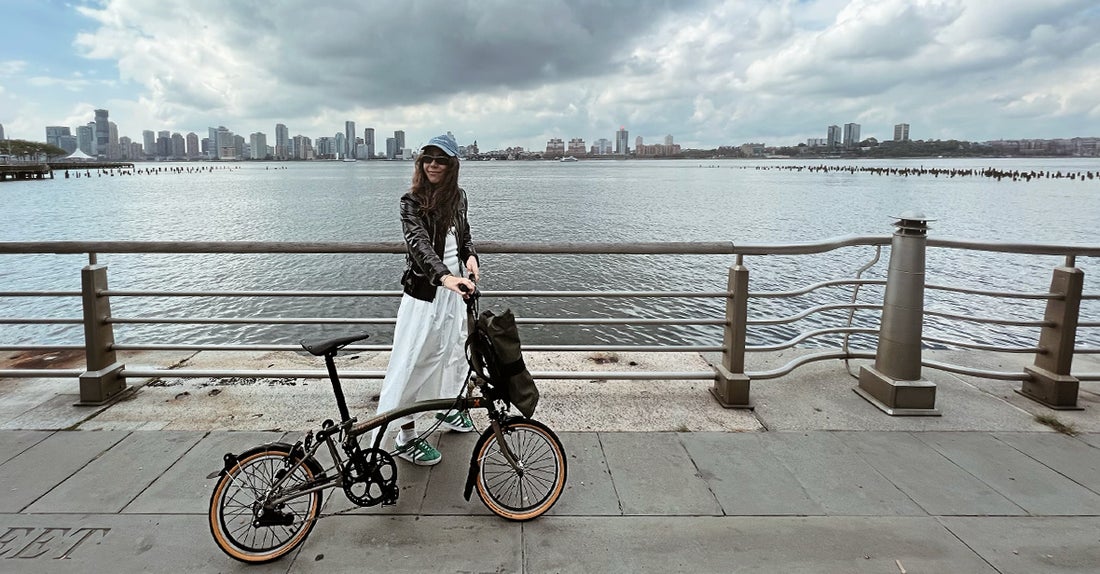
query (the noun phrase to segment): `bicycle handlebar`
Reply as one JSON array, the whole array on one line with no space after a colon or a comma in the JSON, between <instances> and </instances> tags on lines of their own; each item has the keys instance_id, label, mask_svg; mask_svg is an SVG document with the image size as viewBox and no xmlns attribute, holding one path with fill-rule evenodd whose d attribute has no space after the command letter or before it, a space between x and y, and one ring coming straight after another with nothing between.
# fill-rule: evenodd
<instances>
[{"instance_id":1,"label":"bicycle handlebar","mask_svg":"<svg viewBox=\"0 0 1100 574\"><path fill-rule=\"evenodd\" d=\"M475 286L474 290L471 293L469 289L465 284L459 284L458 286L459 290L465 294L469 294L468 301L472 302L480 297L480 290ZM469 280L474 281L474 275L470 273Z\"/></svg>"}]
</instances>

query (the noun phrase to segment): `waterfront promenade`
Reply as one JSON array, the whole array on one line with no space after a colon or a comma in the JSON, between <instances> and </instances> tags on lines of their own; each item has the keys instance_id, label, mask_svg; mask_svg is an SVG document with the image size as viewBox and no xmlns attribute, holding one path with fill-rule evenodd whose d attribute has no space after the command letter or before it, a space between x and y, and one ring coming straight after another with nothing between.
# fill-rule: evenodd
<instances>
[{"instance_id":1,"label":"waterfront promenade","mask_svg":"<svg viewBox=\"0 0 1100 574\"><path fill-rule=\"evenodd\" d=\"M0 572L610 572L1041 573L1096 572L1100 551L1100 384L1082 382L1081 411L1050 411L1014 393L1018 383L976 380L925 368L924 376L937 384L939 417L888 417L851 391L856 384L841 361L812 363L781 379L753 382L754 411L724 410L709 396L707 381L540 381L543 397L536 416L560 433L569 455L569 482L560 502L545 516L525 524L508 523L488 513L478 500L463 501L461 492L473 435L435 435L446 459L428 470L399 462L400 502L386 509L352 509L340 492L326 496L326 515L299 551L271 565L248 568L224 556L213 543L204 517L212 480L223 453L283 437L289 441L335 411L327 380L166 380L128 390L122 400L105 407L75 407L78 386L74 380L0 380ZM698 355L622 353L608 368L683 371L707 369ZM531 370L597 370L604 367L581 353L530 353ZM127 364L184 365L191 368L219 368L228 360L214 353L125 357ZM237 353L232 366L243 368L317 367L309 357L261 352L244 358ZM379 381L345 381L352 412L372 412ZM370 370L386 363L384 353L343 357L340 367ZM754 369L786 363L793 352L748 356ZM985 367L1008 371L1029 358L993 356ZM1080 356L1074 366L1084 371L1099 370L1096 357ZM1054 431L1054 421L1074 427L1075 437Z\"/></svg>"}]
</instances>

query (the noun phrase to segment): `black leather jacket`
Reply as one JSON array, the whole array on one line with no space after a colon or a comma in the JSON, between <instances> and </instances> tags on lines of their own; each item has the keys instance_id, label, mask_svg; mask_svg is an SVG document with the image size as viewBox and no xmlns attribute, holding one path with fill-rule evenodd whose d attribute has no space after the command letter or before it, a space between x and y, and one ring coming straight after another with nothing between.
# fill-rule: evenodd
<instances>
[{"instance_id":1,"label":"black leather jacket","mask_svg":"<svg viewBox=\"0 0 1100 574\"><path fill-rule=\"evenodd\" d=\"M400 215L407 252L406 267L401 280L404 292L415 298L429 302L433 301L442 277L452 273L442 261L448 231L451 222L427 218L422 214L419 201L407 192L400 200ZM464 190L460 189L460 200L454 219L458 249L458 259L463 265L471 255L477 258L472 242L467 215L467 198Z\"/></svg>"}]
</instances>

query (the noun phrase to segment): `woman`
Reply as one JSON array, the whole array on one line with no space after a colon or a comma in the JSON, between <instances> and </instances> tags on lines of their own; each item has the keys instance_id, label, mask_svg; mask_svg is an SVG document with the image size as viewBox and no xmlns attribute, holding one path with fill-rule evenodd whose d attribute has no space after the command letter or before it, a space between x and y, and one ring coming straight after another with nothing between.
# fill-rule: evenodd
<instances>
[{"instance_id":1,"label":"woman","mask_svg":"<svg viewBox=\"0 0 1100 574\"><path fill-rule=\"evenodd\" d=\"M474 283L465 277L468 272L476 281L479 276L479 262L471 240L465 192L458 185L459 162L457 144L451 135L439 135L422 148L416 163L411 188L400 200L400 215L407 252L406 267L401 280L404 292L397 316L392 354L379 399L379 414L416 401L457 396L467 371L464 352L465 306L460 285L473 291ZM395 442L398 456L418 465L434 465L441 461L441 454L422 437L416 435L414 419L408 417L395 421L402 425ZM436 413L443 428L464 432L474 429L467 412Z\"/></svg>"}]
</instances>

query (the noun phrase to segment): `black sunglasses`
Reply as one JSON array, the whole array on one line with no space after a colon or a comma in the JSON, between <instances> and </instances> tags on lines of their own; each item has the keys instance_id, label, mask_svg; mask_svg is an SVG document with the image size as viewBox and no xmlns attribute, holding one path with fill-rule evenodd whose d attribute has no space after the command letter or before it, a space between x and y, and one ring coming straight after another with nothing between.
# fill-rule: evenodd
<instances>
[{"instance_id":1,"label":"black sunglasses","mask_svg":"<svg viewBox=\"0 0 1100 574\"><path fill-rule=\"evenodd\" d=\"M421 155L419 159L425 165L435 162L437 164L444 167L449 167L453 162L453 158L445 155L436 156L432 155Z\"/></svg>"}]
</instances>

